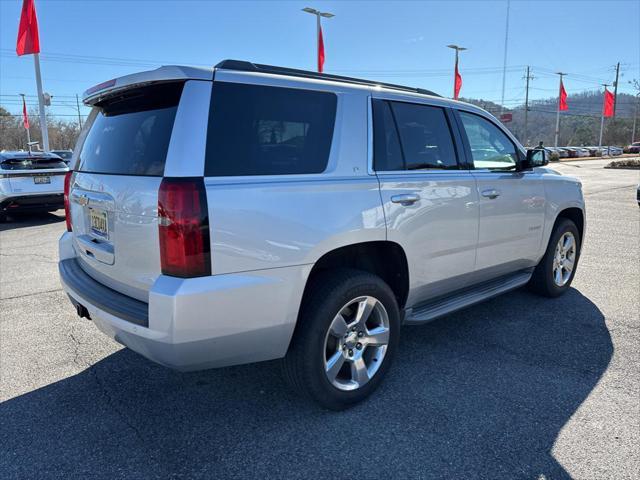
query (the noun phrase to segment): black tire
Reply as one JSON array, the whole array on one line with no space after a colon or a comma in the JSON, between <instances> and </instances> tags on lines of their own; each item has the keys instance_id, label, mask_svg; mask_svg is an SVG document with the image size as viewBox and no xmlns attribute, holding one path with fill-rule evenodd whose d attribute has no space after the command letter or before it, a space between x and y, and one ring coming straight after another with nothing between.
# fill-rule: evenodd
<instances>
[{"instance_id":1,"label":"black tire","mask_svg":"<svg viewBox=\"0 0 640 480\"><path fill-rule=\"evenodd\" d=\"M399 339L400 319L398 304L390 287L379 277L363 271L343 269L319 273L307 287L300 311L296 328L287 354L284 360L284 370L286 379L293 389L318 403L323 407L333 410L343 410L365 399L379 386L390 366L396 351ZM360 296L371 296L378 300L386 311L389 322L389 336L386 352L379 367L370 379L359 388L347 391L334 386L325 373L325 339L332 321L345 305Z\"/></svg>"},{"instance_id":2,"label":"black tire","mask_svg":"<svg viewBox=\"0 0 640 480\"><path fill-rule=\"evenodd\" d=\"M579 232L574 222L565 218L558 220L551 235L545 254L537 266L529 283L530 290L540 295L553 298L564 294L570 287L576 272L581 250L581 240ZM555 250L560 239L564 234L569 232L574 235L576 246L575 259L573 269L568 279L564 285L560 286L555 283L553 276L554 274L553 269Z\"/></svg>"}]
</instances>

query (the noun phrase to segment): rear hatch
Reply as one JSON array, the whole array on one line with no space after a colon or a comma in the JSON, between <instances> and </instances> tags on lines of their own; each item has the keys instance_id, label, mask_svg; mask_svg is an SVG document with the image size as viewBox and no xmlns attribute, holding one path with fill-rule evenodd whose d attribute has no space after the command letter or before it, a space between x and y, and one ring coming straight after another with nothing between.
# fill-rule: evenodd
<instances>
[{"instance_id":1,"label":"rear hatch","mask_svg":"<svg viewBox=\"0 0 640 480\"><path fill-rule=\"evenodd\" d=\"M22 196L33 195L55 194L56 193L62 194L64 185L64 175L68 169L66 163L62 160L58 158L33 156L34 157L11 158L5 159L0 164L0 174L8 179L11 193Z\"/></svg>"},{"instance_id":2,"label":"rear hatch","mask_svg":"<svg viewBox=\"0 0 640 480\"><path fill-rule=\"evenodd\" d=\"M160 261L157 216L158 190L164 174L166 159L177 110L184 85L183 81L136 86L102 99L94 105L88 129L78 155L78 162L69 196L74 244L80 264L85 272L101 283L124 294L148 302L148 292L160 272Z\"/></svg>"}]
</instances>

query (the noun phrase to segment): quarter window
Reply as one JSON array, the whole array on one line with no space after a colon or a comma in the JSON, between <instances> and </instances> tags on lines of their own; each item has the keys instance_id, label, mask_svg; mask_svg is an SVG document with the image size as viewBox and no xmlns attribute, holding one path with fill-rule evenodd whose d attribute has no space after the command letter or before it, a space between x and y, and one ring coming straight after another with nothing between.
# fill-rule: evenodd
<instances>
[{"instance_id":1,"label":"quarter window","mask_svg":"<svg viewBox=\"0 0 640 480\"><path fill-rule=\"evenodd\" d=\"M446 116L444 110L439 107L399 102L390 102L379 100L375 100L373 105L374 109L374 168L378 171L444 169L457 169L458 165L454 145Z\"/></svg>"},{"instance_id":2,"label":"quarter window","mask_svg":"<svg viewBox=\"0 0 640 480\"><path fill-rule=\"evenodd\" d=\"M214 82L208 130L205 176L272 175L321 173L327 168L335 121L337 98L333 93L222 82Z\"/></svg>"},{"instance_id":3,"label":"quarter window","mask_svg":"<svg viewBox=\"0 0 640 480\"><path fill-rule=\"evenodd\" d=\"M515 167L517 159L517 155L515 146L511 140L497 127L487 120L477 115L461 111L459 112L462 123L468 139L474 168L477 169L509 169Z\"/></svg>"}]
</instances>

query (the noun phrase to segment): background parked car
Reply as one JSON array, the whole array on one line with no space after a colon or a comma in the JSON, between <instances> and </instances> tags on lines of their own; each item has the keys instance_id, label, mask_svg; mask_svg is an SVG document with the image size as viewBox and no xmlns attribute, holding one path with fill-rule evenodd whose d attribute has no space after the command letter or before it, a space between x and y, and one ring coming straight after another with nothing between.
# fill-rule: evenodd
<instances>
[{"instance_id":1,"label":"background parked car","mask_svg":"<svg viewBox=\"0 0 640 480\"><path fill-rule=\"evenodd\" d=\"M567 147L570 149L574 151L575 151L575 156L578 157L586 157L590 156L589 150L583 147Z\"/></svg>"},{"instance_id":2,"label":"background parked car","mask_svg":"<svg viewBox=\"0 0 640 480\"><path fill-rule=\"evenodd\" d=\"M603 151L601 147L593 146L589 146L584 148L586 148L589 150L590 156L594 157L598 157L602 155L603 153Z\"/></svg>"},{"instance_id":3,"label":"background parked car","mask_svg":"<svg viewBox=\"0 0 640 480\"><path fill-rule=\"evenodd\" d=\"M609 149L609 154L612 156L617 156L622 155L623 151L624 150L620 147L614 146L610 146Z\"/></svg>"},{"instance_id":4,"label":"background parked car","mask_svg":"<svg viewBox=\"0 0 640 480\"><path fill-rule=\"evenodd\" d=\"M625 153L640 153L640 142L633 142L633 143L624 148Z\"/></svg>"},{"instance_id":5,"label":"background parked car","mask_svg":"<svg viewBox=\"0 0 640 480\"><path fill-rule=\"evenodd\" d=\"M5 151L0 154L0 222L9 214L21 212L44 212L57 210L63 208L63 192L65 175L69 170L66 164L59 156L49 153L41 152Z\"/></svg>"},{"instance_id":6,"label":"background parked car","mask_svg":"<svg viewBox=\"0 0 640 480\"><path fill-rule=\"evenodd\" d=\"M73 155L73 151L69 149L70 150L54 150L50 152L58 156L63 159L64 162L68 165Z\"/></svg>"}]
</instances>

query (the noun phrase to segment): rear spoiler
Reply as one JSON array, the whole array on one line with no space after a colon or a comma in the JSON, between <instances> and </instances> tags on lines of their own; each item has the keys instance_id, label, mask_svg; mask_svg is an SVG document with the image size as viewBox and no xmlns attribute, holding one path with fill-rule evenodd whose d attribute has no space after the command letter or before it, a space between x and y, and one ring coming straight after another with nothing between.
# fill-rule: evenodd
<instances>
[{"instance_id":1,"label":"rear spoiler","mask_svg":"<svg viewBox=\"0 0 640 480\"><path fill-rule=\"evenodd\" d=\"M181 66L163 66L153 70L141 72L117 78L101 83L90 88L83 93L83 103L90 106L121 91L148 84L162 82L186 80L213 80L213 68L208 68Z\"/></svg>"}]
</instances>

